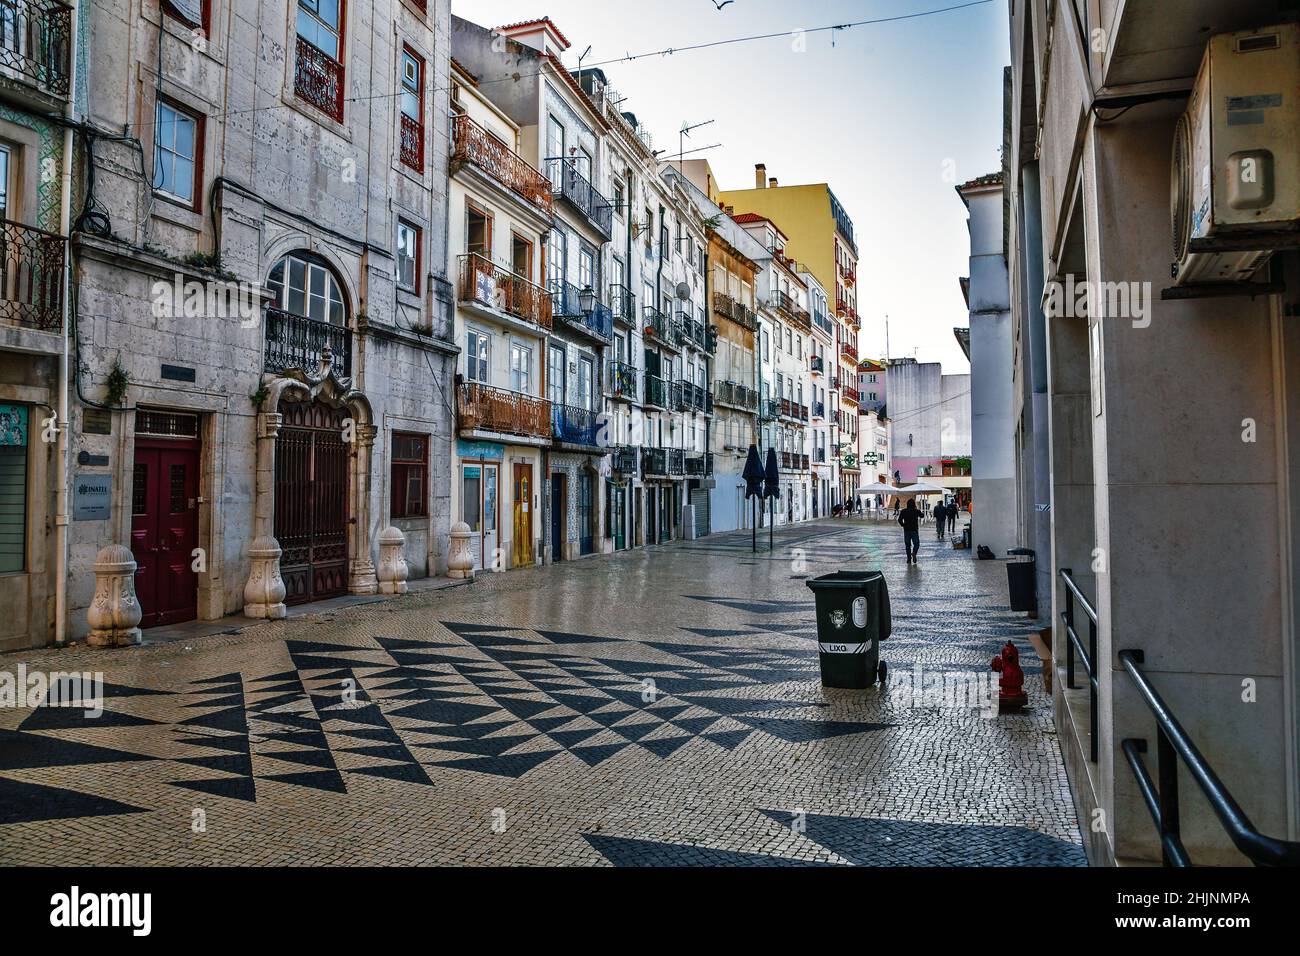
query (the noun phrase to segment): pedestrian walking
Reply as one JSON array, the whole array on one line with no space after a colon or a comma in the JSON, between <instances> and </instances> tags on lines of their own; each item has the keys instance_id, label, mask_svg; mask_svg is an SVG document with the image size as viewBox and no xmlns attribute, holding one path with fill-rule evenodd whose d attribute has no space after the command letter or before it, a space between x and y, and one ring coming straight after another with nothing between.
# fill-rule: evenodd
<instances>
[{"instance_id":1,"label":"pedestrian walking","mask_svg":"<svg viewBox=\"0 0 1300 956\"><path fill-rule=\"evenodd\" d=\"M936 537L940 539L944 539L949 513L947 508L942 502L935 506L934 510L936 530Z\"/></svg>"},{"instance_id":2,"label":"pedestrian walking","mask_svg":"<svg viewBox=\"0 0 1300 956\"><path fill-rule=\"evenodd\" d=\"M915 499L910 498L907 505L898 516L898 522L903 528L908 564L917 564L917 553L919 549L919 526L922 515L921 511L917 509Z\"/></svg>"}]
</instances>

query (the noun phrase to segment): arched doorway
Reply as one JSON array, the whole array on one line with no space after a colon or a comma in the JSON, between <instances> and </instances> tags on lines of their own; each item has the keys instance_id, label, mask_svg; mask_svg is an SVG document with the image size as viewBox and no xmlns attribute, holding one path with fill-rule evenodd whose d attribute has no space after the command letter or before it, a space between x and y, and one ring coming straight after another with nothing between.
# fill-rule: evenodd
<instances>
[{"instance_id":1,"label":"arched doorway","mask_svg":"<svg viewBox=\"0 0 1300 956\"><path fill-rule=\"evenodd\" d=\"M274 534L283 550L279 569L286 588L285 604L294 605L347 593L349 578L349 449L344 429L355 427L345 407L334 407L320 400L292 401L285 397L277 406L283 420L276 439L275 472Z\"/></svg>"}]
</instances>

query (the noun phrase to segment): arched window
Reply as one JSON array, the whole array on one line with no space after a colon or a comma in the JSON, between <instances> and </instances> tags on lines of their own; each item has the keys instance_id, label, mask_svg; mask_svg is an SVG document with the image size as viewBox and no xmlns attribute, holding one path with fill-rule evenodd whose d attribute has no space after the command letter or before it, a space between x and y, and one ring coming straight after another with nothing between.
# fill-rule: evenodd
<instances>
[{"instance_id":1,"label":"arched window","mask_svg":"<svg viewBox=\"0 0 1300 956\"><path fill-rule=\"evenodd\" d=\"M334 274L323 262L309 254L295 253L283 258L272 268L268 280L268 287L275 297L273 307L285 312L341 327L347 326L347 314L340 285Z\"/></svg>"}]
</instances>

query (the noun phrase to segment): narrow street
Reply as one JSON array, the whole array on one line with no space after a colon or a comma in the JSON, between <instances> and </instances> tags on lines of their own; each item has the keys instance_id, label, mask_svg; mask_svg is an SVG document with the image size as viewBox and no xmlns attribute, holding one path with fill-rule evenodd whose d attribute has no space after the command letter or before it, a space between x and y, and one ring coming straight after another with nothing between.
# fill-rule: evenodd
<instances>
[{"instance_id":1,"label":"narrow street","mask_svg":"<svg viewBox=\"0 0 1300 956\"><path fill-rule=\"evenodd\" d=\"M0 657L0 668L103 671L106 713L95 720L74 709L0 710L0 863L33 865L280 864L859 865L1085 865L1071 799L1027 620L1007 609L1004 563L974 561L923 531L920 564L907 569L897 525L867 521L813 522L777 530L775 554L751 555L748 532L477 578L472 585L247 627L238 633L118 650L31 651ZM883 646L891 690L833 691L820 687L811 595L803 579L838 568L878 568L888 576L895 633ZM1008 638L1021 648L1031 705L1023 715L994 716L908 690L918 673L983 681L991 658Z\"/></svg>"}]
</instances>

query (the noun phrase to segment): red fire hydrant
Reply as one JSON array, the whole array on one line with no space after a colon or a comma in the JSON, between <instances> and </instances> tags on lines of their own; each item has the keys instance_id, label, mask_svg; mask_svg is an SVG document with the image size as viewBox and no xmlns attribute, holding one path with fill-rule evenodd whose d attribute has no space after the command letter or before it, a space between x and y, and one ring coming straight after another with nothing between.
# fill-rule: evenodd
<instances>
[{"instance_id":1,"label":"red fire hydrant","mask_svg":"<svg viewBox=\"0 0 1300 956\"><path fill-rule=\"evenodd\" d=\"M1018 711L1027 704L1028 698L1023 688L1024 680L1024 673L1019 664L1019 654L1013 643L1007 642L1000 655L992 659L991 664L992 669L1000 674L999 685L999 712Z\"/></svg>"}]
</instances>

